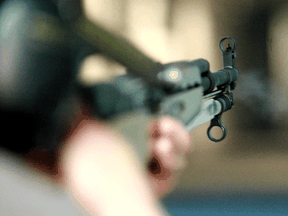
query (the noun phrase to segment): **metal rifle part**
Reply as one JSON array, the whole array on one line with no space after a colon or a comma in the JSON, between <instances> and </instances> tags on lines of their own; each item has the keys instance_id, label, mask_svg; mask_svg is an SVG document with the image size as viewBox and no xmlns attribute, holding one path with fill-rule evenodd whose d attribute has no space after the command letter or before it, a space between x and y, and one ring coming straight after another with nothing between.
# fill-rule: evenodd
<instances>
[{"instance_id":1,"label":"metal rifle part","mask_svg":"<svg viewBox=\"0 0 288 216\"><path fill-rule=\"evenodd\" d=\"M232 91L235 87L235 82L238 77L238 72L234 67L235 49L235 40L234 43L234 49L223 51L221 48L223 55L224 68L214 73L209 72L209 62L203 59L199 59L191 62L176 62L162 65L164 69L156 74L161 84L161 88L151 85L144 80L130 72L126 75L116 77L113 81L107 84L103 83L90 87L93 92L89 100L94 104L95 114L106 119L110 119L118 115L122 115L142 107L146 107L150 108L150 113L158 115L169 115L179 119L186 125L186 129L189 131L211 120L211 124L207 132L209 139L215 142L219 142L225 138L227 131L221 120L222 113L232 108L235 102L233 96ZM215 139L211 134L212 128L218 126L223 130L223 136L219 139ZM220 45L224 42L222 38Z\"/></svg>"},{"instance_id":2,"label":"metal rifle part","mask_svg":"<svg viewBox=\"0 0 288 216\"><path fill-rule=\"evenodd\" d=\"M224 68L214 73L209 72L209 64L205 59L200 59L190 62L177 62L164 65L164 70L158 73L158 78L165 84L164 88L168 94L160 105L161 109L160 113L170 115L180 119L186 125L186 129L189 131L207 122L211 121L211 124L206 133L211 141L218 142L222 140L226 137L227 131L221 120L222 113L233 107L235 103L232 91L235 87L235 83L238 77L238 72L235 66L235 62L236 52L235 54L236 43L234 39L230 37L225 37L220 41L219 45L223 55L223 60ZM220 127L223 132L222 136L218 139L214 138L211 133L213 127ZM228 39L233 42L233 49L229 44L225 51L222 46L223 42ZM172 72L177 72L177 78L171 76Z\"/></svg>"},{"instance_id":3,"label":"metal rifle part","mask_svg":"<svg viewBox=\"0 0 288 216\"><path fill-rule=\"evenodd\" d=\"M223 60L224 68L212 74L209 69L209 62L203 59L199 59L191 62L177 62L161 65L140 52L138 49L122 38L111 34L107 31L91 22L85 16L81 15L69 23L71 30L91 45L127 67L128 75L133 75L144 79L147 84L154 87L155 92L160 92L160 96L155 101L154 92L149 92L147 98L142 102L151 107L150 109L158 110L160 115L168 114L182 120L188 130L206 122L212 120L207 132L210 139L216 142L223 140L226 135L226 129L221 121L221 114L234 106L234 102L232 91L235 87L235 82L238 77L238 72L235 68L235 53L236 43L234 39L230 37L225 37L218 43L223 54ZM135 109L131 103L126 105L118 97L113 100L109 104L102 100L99 106L99 99L102 92L109 92L115 97L112 93L118 90L111 90L116 86L102 86L100 90L96 90L98 95L94 99L98 113L105 112L107 118L121 112ZM211 135L211 129L215 126L219 126L223 131L223 136L219 139L214 139ZM219 101L212 103L211 100L202 106L203 97L209 94L216 95L213 99ZM230 39L233 43L233 47L229 47L224 51L222 44L226 39ZM136 101L140 95L136 96L130 91L125 90L122 96L127 96L128 91L129 98ZM218 107L220 102L222 110L218 113L218 108L213 112L211 111L213 106ZM204 118L205 112L209 117ZM114 109L113 106L122 108ZM110 112L105 111L105 106ZM217 94L213 92L217 88ZM158 108L154 109L159 102Z\"/></svg>"},{"instance_id":4,"label":"metal rifle part","mask_svg":"<svg viewBox=\"0 0 288 216\"><path fill-rule=\"evenodd\" d=\"M238 72L235 68L235 64L236 54L235 50L236 48L236 42L233 38L229 37L225 37L220 41L219 46L223 55L223 66L224 68L222 69L227 75L229 77L227 83L226 83L222 86L218 86L217 89L223 91L223 93L215 97L215 101L216 100L220 102L222 107L222 111L211 120L211 123L207 131L207 134L210 140L217 142L221 141L225 138L227 134L227 130L225 126L223 124L221 119L222 113L234 107L235 101L233 95L232 90L234 90L236 86L236 83L232 76L233 75L235 74L238 79ZM220 127L223 133L221 137L217 139L215 138L211 135L211 131L213 127ZM231 40L233 44L232 48L229 43L225 51L223 47L223 42L226 40Z\"/></svg>"},{"instance_id":5,"label":"metal rifle part","mask_svg":"<svg viewBox=\"0 0 288 216\"><path fill-rule=\"evenodd\" d=\"M220 102L216 100L212 99L207 99L209 100L204 101L202 107L202 109L199 115L195 118L193 122L186 126L187 131L190 131L198 127L207 122L211 121L214 117L220 113L221 113L222 107Z\"/></svg>"},{"instance_id":6,"label":"metal rifle part","mask_svg":"<svg viewBox=\"0 0 288 216\"><path fill-rule=\"evenodd\" d=\"M191 62L176 62L163 65L156 62L144 54L131 44L121 37L113 35L104 29L96 25L90 21L84 16L80 15L69 24L71 30L91 45L107 55L127 67L128 74L137 76L144 79L146 83L154 86L155 94L159 94L156 98L153 91L143 91L147 96L144 100L142 95L141 97L130 92L137 88L137 86L123 92L123 88L118 86L118 90L122 91L123 97L129 95L127 102L127 106L121 101L118 98L110 101L112 105L107 105L106 101L102 101L104 106L99 106L98 100L98 111L105 112L106 117L114 116L119 112L124 112L137 107L133 106L139 98L143 98L141 103L150 106L150 110L159 111L160 115L167 114L181 119L186 126L188 131L212 119L211 124L207 132L210 139L216 142L223 140L227 132L225 127L221 121L221 114L234 106L234 101L232 91L235 87L235 82L238 77L238 72L235 68L235 55L236 43L232 37L225 37L218 43L223 54L223 60L224 68L214 73L209 72L209 62L203 59L199 59ZM216 126L222 127L223 135L220 139L214 139L211 135L211 129ZM233 47L229 47L224 51L222 44L226 39L230 39L233 43ZM102 90L98 92L98 99L103 91L109 91L116 86L110 88L102 85ZM208 95L215 95L213 103L211 98L202 105L202 100ZM158 102L160 107L154 109ZM218 89L217 93L212 91L216 88ZM134 102L129 104L129 98ZM221 110L219 113L219 104L221 104ZM105 111L104 107L108 108Z\"/></svg>"}]
</instances>

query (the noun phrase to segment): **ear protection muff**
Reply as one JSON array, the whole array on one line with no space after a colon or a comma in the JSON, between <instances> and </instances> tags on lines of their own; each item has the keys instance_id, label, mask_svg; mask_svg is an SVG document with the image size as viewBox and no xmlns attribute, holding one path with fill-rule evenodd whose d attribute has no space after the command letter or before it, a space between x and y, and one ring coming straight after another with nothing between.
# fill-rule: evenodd
<instances>
[{"instance_id":1,"label":"ear protection muff","mask_svg":"<svg viewBox=\"0 0 288 216\"><path fill-rule=\"evenodd\" d=\"M49 113L56 105L60 97L74 77L72 73L70 44L71 34L68 34L64 27L62 22L58 15L57 6L50 1L46 0L13 0L5 2L2 6L0 13L0 52L0 108L4 110L12 110L30 113Z\"/></svg>"},{"instance_id":2,"label":"ear protection muff","mask_svg":"<svg viewBox=\"0 0 288 216\"><path fill-rule=\"evenodd\" d=\"M71 43L72 35L67 32L62 21L59 16L56 1L42 0L10 0L1 4L0 13L0 113L1 121L4 127L2 134L8 138L9 142L2 142L0 146L14 152L21 153L26 153L32 148L38 145L52 145L53 131L50 129L55 127L53 120L54 113L59 103L68 90L76 75L74 55L73 51L79 47L71 46L76 43Z\"/></svg>"}]
</instances>

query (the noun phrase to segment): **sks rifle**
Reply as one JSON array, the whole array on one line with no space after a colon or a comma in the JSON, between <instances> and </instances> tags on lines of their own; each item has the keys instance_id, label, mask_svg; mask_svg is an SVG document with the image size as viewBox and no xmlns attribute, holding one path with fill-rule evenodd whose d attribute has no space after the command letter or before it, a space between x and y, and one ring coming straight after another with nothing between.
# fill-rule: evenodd
<instances>
[{"instance_id":1,"label":"sks rifle","mask_svg":"<svg viewBox=\"0 0 288 216\"><path fill-rule=\"evenodd\" d=\"M72 84L89 101L96 116L102 118L121 131L137 152L140 160L145 164L148 156L146 146L147 139L146 126L151 117L156 115L169 115L181 120L188 132L207 122L212 121L207 131L210 141L219 142L225 138L227 131L221 120L222 114L232 108L235 102L232 92L239 74L235 67L236 43L232 37L224 37L219 44L223 57L223 68L214 73L210 72L208 60L201 59L190 61L182 61L165 64L158 63L145 55L131 44L122 38L112 34L88 20L82 12L80 1L62 0L16 0L7 1L1 6L0 19L0 37L1 59L0 71L2 75L0 92L1 98L1 109L13 110L18 112L31 113L49 119L62 97ZM94 51L99 51L116 60L127 68L127 75L119 76L110 82L97 84L87 87L77 82L78 63ZM211 129L219 126L222 130L222 135L219 139L212 136ZM225 40L229 40L233 43L226 48L223 46Z\"/></svg>"},{"instance_id":2,"label":"sks rifle","mask_svg":"<svg viewBox=\"0 0 288 216\"><path fill-rule=\"evenodd\" d=\"M99 49L98 44L101 44L100 50L124 65L128 68L126 75L116 77L112 82L95 85L91 90L93 93L90 98L95 106L95 110L96 114L104 119L109 119L126 112L146 107L151 114L169 115L181 120L185 125L188 132L207 122L212 121L206 133L211 141L217 142L222 141L226 136L227 130L221 120L222 114L230 109L234 106L235 102L232 92L235 88L239 73L235 66L236 50L236 41L231 37L225 37L221 39L219 45L223 58L223 68L213 73L210 72L208 60L203 59L199 59L192 61L182 61L165 64L158 63L146 56L129 43L120 38L110 34L103 29L88 21L85 17L81 17L72 25L72 29L85 40ZM213 127L221 127L222 133L221 138L214 138L211 133ZM227 48L223 47L225 39L232 41L232 47L229 42Z\"/></svg>"},{"instance_id":3,"label":"sks rifle","mask_svg":"<svg viewBox=\"0 0 288 216\"><path fill-rule=\"evenodd\" d=\"M8 108L28 110L36 109L47 112L53 108L50 104L55 104L59 99L61 90L71 82L77 86L91 102L95 115L110 122L120 129L133 143L143 143L145 138L146 126L149 116L156 115L169 115L181 120L189 131L211 120L207 133L210 140L218 142L226 138L227 130L221 120L222 114L232 108L235 102L232 91L234 90L239 73L235 67L236 50L236 41L230 37L224 37L220 42L219 46L223 56L223 68L214 73L210 72L208 61L201 59L190 61L182 61L164 64L155 61L145 55L131 44L121 37L114 35L88 20L83 13L78 1L56 1L30 0L28 1L7 1L2 8L0 23L2 27L0 44L4 52L12 53L10 66L5 69L5 64L1 66L4 72L12 68L15 74L22 74L18 85L10 95L17 99L17 103L9 102ZM127 75L119 76L109 83L98 83L93 86L85 87L76 81L77 68L74 63L73 53L81 53L84 47L92 48L116 60L127 68ZM213 137L211 133L213 127L221 127L222 133L220 138ZM229 40L233 43L226 48L222 47L225 40Z\"/></svg>"}]
</instances>

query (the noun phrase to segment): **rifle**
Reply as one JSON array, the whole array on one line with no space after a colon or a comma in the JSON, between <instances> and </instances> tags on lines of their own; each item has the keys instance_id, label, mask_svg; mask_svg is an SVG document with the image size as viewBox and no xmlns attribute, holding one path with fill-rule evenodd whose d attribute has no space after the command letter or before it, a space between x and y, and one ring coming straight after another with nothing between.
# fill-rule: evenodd
<instances>
[{"instance_id":1,"label":"rifle","mask_svg":"<svg viewBox=\"0 0 288 216\"><path fill-rule=\"evenodd\" d=\"M203 59L192 61L183 61L164 64L156 62L145 55L131 44L122 38L114 35L91 22L83 15L77 4L74 8L72 4L78 1L67 1L71 10L65 13L55 7L57 0L53 1L55 4L46 0L30 0L28 1L7 1L1 9L0 17L1 33L0 46L4 54L9 53L10 60L0 66L3 74L7 71L21 74L21 76L14 76L11 83L6 82L0 89L1 101L1 109L14 110L48 117L69 84L73 83L91 103L94 114L118 128L135 147L142 162L147 162L146 145L146 124L149 120L151 115L169 115L181 120L189 131L211 120L207 133L210 140L218 142L226 138L227 130L221 120L222 114L232 108L235 102L232 94L239 73L235 67L236 50L236 41L230 37L226 37L221 40L219 45L223 56L223 69L211 74L209 67L209 62ZM91 87L83 86L76 81L75 67L71 53L71 47L76 53L80 52L83 44L103 53L127 67L127 75L117 77L111 82L95 84ZM217 139L210 134L213 127L220 127L224 133ZM17 87L5 95L5 87L17 83ZM232 40L232 45L224 49L222 44L226 40Z\"/></svg>"},{"instance_id":2,"label":"rifle","mask_svg":"<svg viewBox=\"0 0 288 216\"><path fill-rule=\"evenodd\" d=\"M191 61L184 61L162 64L154 61L142 53L129 43L123 39L111 34L98 26L92 23L83 16L80 16L70 27L82 38L99 49L104 53L127 67L127 75L119 76L109 83L102 83L86 89L86 95L90 95L89 100L93 103L95 114L103 119L108 121L121 131L136 150L138 154L140 161L145 164L149 159L146 147L145 125L149 120L149 115L169 115L181 120L186 127L186 131L190 131L207 122L212 121L206 133L210 140L214 142L222 141L227 136L227 130L221 119L222 114L230 109L234 106L235 102L232 91L235 89L237 80L239 75L238 71L235 67L236 50L236 41L231 37L225 37L220 40L219 47L222 52L223 60L223 68L212 74L209 69L209 62L203 59ZM212 128L220 127L223 133L220 138L216 138L211 135ZM158 210L161 215L169 215L160 203L158 203ZM229 43L225 50L223 44L225 40L231 40L232 46Z\"/></svg>"},{"instance_id":3,"label":"rifle","mask_svg":"<svg viewBox=\"0 0 288 216\"><path fill-rule=\"evenodd\" d=\"M190 131L207 122L212 121L206 133L211 141L217 142L221 141L227 136L227 130L221 120L222 114L230 109L234 106L235 102L232 91L235 89L239 73L235 66L236 50L236 41L231 37L225 37L221 39L219 46L223 56L223 68L214 73L210 72L208 60L203 59L199 59L192 61L182 61L165 64L158 63L146 56L129 43L120 38L110 34L100 27L95 25L82 16L74 25L73 27L81 37L111 57L123 64L128 68L127 75L117 77L110 83L103 83L92 87L92 98L96 114L104 119L109 119L123 113L145 107L147 107L152 114L169 115L179 119L185 124L187 131ZM213 127L220 127L223 133L220 138L214 138L211 133ZM225 40L231 40L232 46L228 43L228 47L224 49L223 44ZM102 92L106 93L104 99ZM124 50L119 52L120 47ZM122 55L125 51L125 57Z\"/></svg>"},{"instance_id":4,"label":"rifle","mask_svg":"<svg viewBox=\"0 0 288 216\"><path fill-rule=\"evenodd\" d=\"M6 31L2 31L2 38L0 42L1 48L13 54L11 58L16 62L13 66L15 73L22 73L17 87L10 93L7 105L8 109L19 109L33 113L37 112L44 116L49 114L61 96L61 92L71 83L79 88L80 92L91 102L93 111L96 116L104 120L109 121L117 127L133 142L143 146L145 135L140 133L146 132L144 125L152 115L170 115L180 120L185 125L186 129L190 131L207 122L212 121L207 131L208 138L215 142L223 141L227 134L227 130L221 119L222 114L232 108L235 102L232 92L235 88L239 72L235 67L236 50L236 41L230 37L225 37L220 41L219 46L223 56L223 68L214 73L210 72L208 60L200 59L192 61L182 61L163 64L157 62L145 55L129 42L121 37L112 34L103 28L89 21L83 13L81 9L80 1L41 1L30 0L25 3L20 1L7 1L2 8L0 23ZM84 47L90 47L116 60L127 68L127 75L116 77L112 82L98 83L91 87L83 86L76 81L77 68L74 63L75 59L71 57L71 51L80 54ZM219 138L212 137L211 132L214 127L220 127L223 135ZM228 39L233 43L225 49L222 44ZM18 15L13 18L14 11L19 11ZM69 12L65 6L65 2L69 4ZM64 5L56 7L57 2ZM5 72L5 63L1 68ZM131 122L126 120L130 118L135 120ZM47 66L42 65L47 62Z\"/></svg>"}]
</instances>

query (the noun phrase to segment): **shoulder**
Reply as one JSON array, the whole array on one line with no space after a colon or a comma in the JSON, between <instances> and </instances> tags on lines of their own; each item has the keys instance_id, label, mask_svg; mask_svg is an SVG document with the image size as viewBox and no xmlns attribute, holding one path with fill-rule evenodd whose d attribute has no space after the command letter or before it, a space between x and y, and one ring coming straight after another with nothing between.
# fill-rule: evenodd
<instances>
[{"instance_id":1,"label":"shoulder","mask_svg":"<svg viewBox=\"0 0 288 216\"><path fill-rule=\"evenodd\" d=\"M85 211L79 207L74 205L72 198L60 185L39 174L29 167L25 165L24 160L17 156L2 149L0 149L0 192L0 203L1 215L11 216L29 215L33 216L50 215L67 215L76 216L85 215Z\"/></svg>"}]
</instances>

